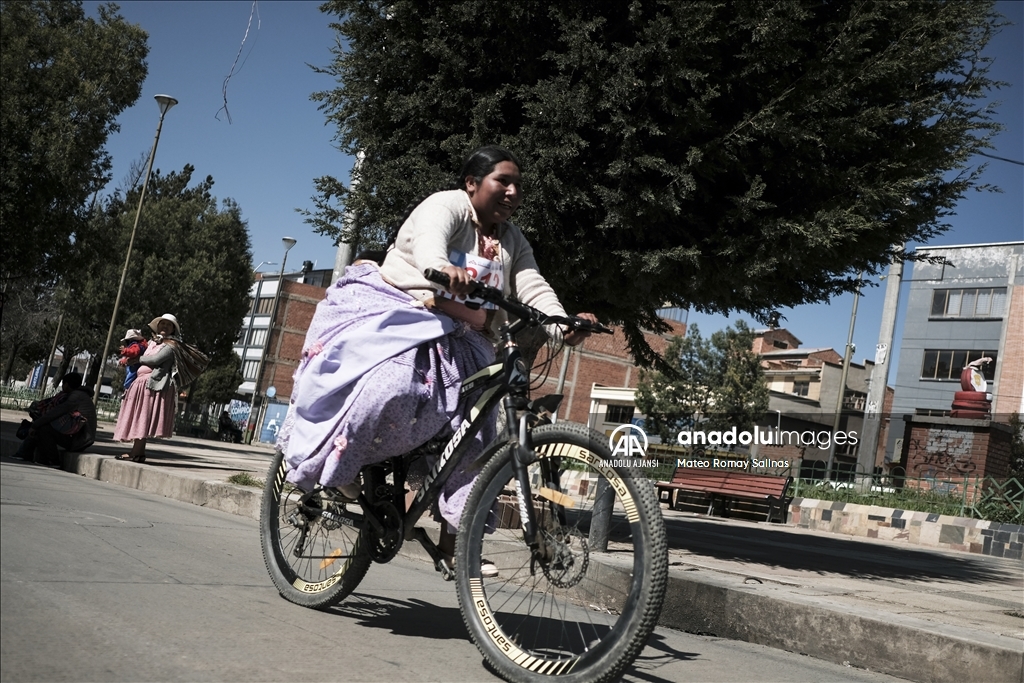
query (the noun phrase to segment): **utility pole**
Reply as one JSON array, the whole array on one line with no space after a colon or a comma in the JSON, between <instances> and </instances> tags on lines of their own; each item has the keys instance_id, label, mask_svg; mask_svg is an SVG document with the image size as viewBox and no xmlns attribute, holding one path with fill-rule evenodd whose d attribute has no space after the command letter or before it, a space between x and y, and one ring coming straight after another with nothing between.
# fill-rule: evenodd
<instances>
[{"instance_id":1,"label":"utility pole","mask_svg":"<svg viewBox=\"0 0 1024 683\"><path fill-rule=\"evenodd\" d=\"M99 360L100 365L94 390L93 403L97 407L101 392L104 372L116 323L128 269L131 259L134 242L136 236L148 184L161 133L163 120L167 112L178 103L176 99L162 94L154 96L158 104L160 115L152 148L149 156L133 226L131 231L124 264L122 271L104 347Z\"/></svg>"},{"instance_id":2,"label":"utility pole","mask_svg":"<svg viewBox=\"0 0 1024 683\"><path fill-rule=\"evenodd\" d=\"M338 281L344 273L348 265L351 265L355 258L356 244L347 242L339 242L337 245L336 257L331 282L332 285ZM358 173L365 155L361 150L357 155L353 168L349 192L354 191L359 182ZM351 223L352 219L352 214L350 210L346 210L346 223Z\"/></svg>"},{"instance_id":3,"label":"utility pole","mask_svg":"<svg viewBox=\"0 0 1024 683\"><path fill-rule=\"evenodd\" d=\"M857 287L854 298L847 341L845 351L838 397L835 415L832 428L825 477L825 481L832 480L832 470L835 458L836 443L835 436L840 426L845 396L849 370L853 352L853 339L861 286ZM858 275L858 280L862 278L863 272Z\"/></svg>"},{"instance_id":4,"label":"utility pole","mask_svg":"<svg viewBox=\"0 0 1024 683\"><path fill-rule=\"evenodd\" d=\"M336 257L333 271L331 284L334 284L344 273L348 265L351 265L354 259L354 249L352 244L344 242L340 242L337 246Z\"/></svg>"},{"instance_id":5,"label":"utility pole","mask_svg":"<svg viewBox=\"0 0 1024 683\"><path fill-rule=\"evenodd\" d=\"M40 399L44 398L46 393L47 383L49 376L49 371L53 361L63 323L64 313L62 310L59 318L57 327L49 355L48 355L46 364L44 368L39 395Z\"/></svg>"},{"instance_id":6,"label":"utility pole","mask_svg":"<svg viewBox=\"0 0 1024 683\"><path fill-rule=\"evenodd\" d=\"M873 474L882 420L886 418L882 412L885 398L893 342L894 338L899 297L903 273L903 262L895 259L890 265L886 279L886 288L878 342L876 346L875 360L870 379L862 433L858 451L857 470L869 482L866 476Z\"/></svg>"}]
</instances>

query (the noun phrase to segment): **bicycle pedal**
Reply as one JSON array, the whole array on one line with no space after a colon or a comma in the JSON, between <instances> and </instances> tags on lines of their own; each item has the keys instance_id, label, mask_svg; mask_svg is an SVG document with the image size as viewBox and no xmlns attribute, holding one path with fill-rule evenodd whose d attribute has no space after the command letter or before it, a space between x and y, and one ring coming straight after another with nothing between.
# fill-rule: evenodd
<instances>
[{"instance_id":1,"label":"bicycle pedal","mask_svg":"<svg viewBox=\"0 0 1024 683\"><path fill-rule=\"evenodd\" d=\"M446 560L442 559L437 561L435 568L442 574L443 581L453 581L456 577L454 569L448 566Z\"/></svg>"}]
</instances>

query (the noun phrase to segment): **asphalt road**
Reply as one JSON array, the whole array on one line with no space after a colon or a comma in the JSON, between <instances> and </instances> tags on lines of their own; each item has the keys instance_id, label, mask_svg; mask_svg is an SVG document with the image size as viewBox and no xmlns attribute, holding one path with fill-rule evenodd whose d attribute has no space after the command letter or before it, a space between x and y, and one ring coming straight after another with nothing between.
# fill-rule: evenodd
<instances>
[{"instance_id":1,"label":"asphalt road","mask_svg":"<svg viewBox=\"0 0 1024 683\"><path fill-rule=\"evenodd\" d=\"M376 565L346 604L325 613L290 605L276 594L263 565L256 522L46 468L5 459L0 465L0 681L445 681L497 681L467 637L452 584L443 582L428 564L401 557L386 566ZM626 678L631 681L787 681L895 681L899 679L755 645L659 629Z\"/></svg>"}]
</instances>

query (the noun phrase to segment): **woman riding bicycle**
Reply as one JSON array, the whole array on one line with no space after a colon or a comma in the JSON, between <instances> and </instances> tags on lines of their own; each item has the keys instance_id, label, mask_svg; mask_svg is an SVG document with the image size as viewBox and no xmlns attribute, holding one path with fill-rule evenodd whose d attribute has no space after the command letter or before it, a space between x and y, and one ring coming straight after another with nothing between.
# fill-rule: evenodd
<instances>
[{"instance_id":1,"label":"woman riding bicycle","mask_svg":"<svg viewBox=\"0 0 1024 683\"><path fill-rule=\"evenodd\" d=\"M475 150L463 164L455 189L431 194L407 215L382 265L361 261L349 267L319 305L306 337L302 360L296 373L292 404L277 441L290 468L287 479L307 491L318 485L337 488L349 498L358 496L357 474L363 467L410 451L448 427L457 428L473 400L458 401L462 380L493 362L496 331L505 318L501 310L465 304L474 280L484 282L552 315L566 315L556 295L538 271L532 248L519 228L508 220L522 201L520 165L515 156L501 147L488 146ZM439 514L452 527L457 527L474 475L461 469L450 478L439 501ZM496 435L493 425L480 431L463 462L471 462ZM451 279L450 292L440 292L423 276L426 269L443 271ZM564 335L565 344L578 345L589 333L577 331ZM440 549L450 555L450 535L445 534ZM552 326L547 333L559 338L563 331ZM580 316L596 322L591 314Z\"/></svg>"}]
</instances>

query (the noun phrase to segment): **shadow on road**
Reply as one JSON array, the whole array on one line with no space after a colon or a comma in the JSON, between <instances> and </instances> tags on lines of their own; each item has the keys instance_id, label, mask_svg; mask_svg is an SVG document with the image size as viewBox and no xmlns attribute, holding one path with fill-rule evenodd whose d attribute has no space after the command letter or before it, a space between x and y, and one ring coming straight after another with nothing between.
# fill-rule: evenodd
<instances>
[{"instance_id":1,"label":"shadow on road","mask_svg":"<svg viewBox=\"0 0 1024 683\"><path fill-rule=\"evenodd\" d=\"M396 635L443 640L452 639L467 639L467 633L460 611L456 608L445 608L416 599L400 600L361 593L354 593L343 603L327 611L356 620L361 625L377 629L387 630Z\"/></svg>"},{"instance_id":2,"label":"shadow on road","mask_svg":"<svg viewBox=\"0 0 1024 683\"><path fill-rule=\"evenodd\" d=\"M856 578L903 579L1000 582L1020 580L1020 571L1014 572L1011 564L983 556L957 555L907 547L901 547L824 534L803 534L764 526L752 527L705 520L666 518L670 548L685 550L696 555L714 558L719 560Z\"/></svg>"},{"instance_id":3,"label":"shadow on road","mask_svg":"<svg viewBox=\"0 0 1024 683\"><path fill-rule=\"evenodd\" d=\"M464 640L469 637L459 609L442 607L418 599L400 600L362 593L353 593L346 602L327 611L358 621L359 625L388 631L393 635L441 640L455 639ZM699 658L699 653L681 652L670 647L664 638L654 633L648 641L648 646L626 674L628 679L661 683L669 680L654 675L653 671L668 663ZM485 662L485 668L497 675Z\"/></svg>"}]
</instances>

